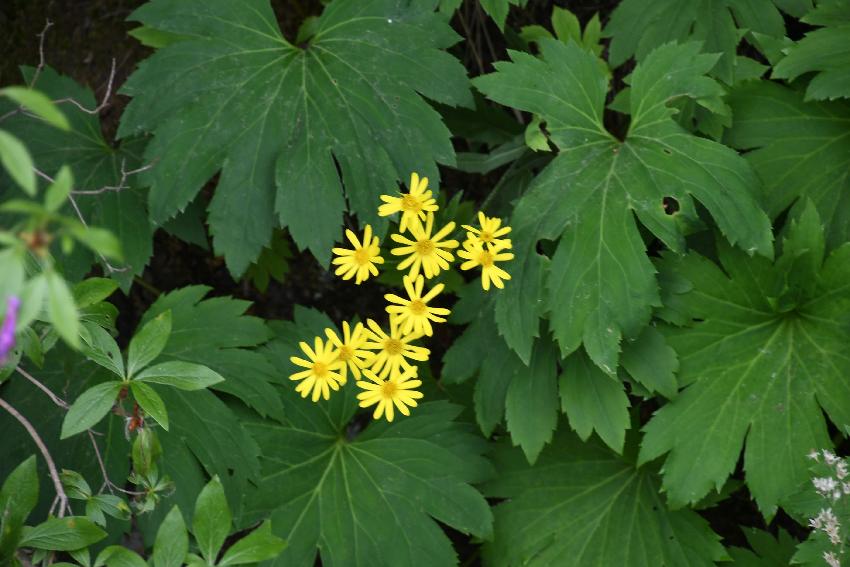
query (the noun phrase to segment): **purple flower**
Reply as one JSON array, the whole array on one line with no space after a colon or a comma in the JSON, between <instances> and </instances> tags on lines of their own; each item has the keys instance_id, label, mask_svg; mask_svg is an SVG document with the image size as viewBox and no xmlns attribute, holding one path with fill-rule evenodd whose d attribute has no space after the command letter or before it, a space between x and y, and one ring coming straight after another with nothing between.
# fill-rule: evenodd
<instances>
[{"instance_id":1,"label":"purple flower","mask_svg":"<svg viewBox=\"0 0 850 567\"><path fill-rule=\"evenodd\" d=\"M5 317L0 328L0 365L5 364L9 353L15 345L15 334L18 311L21 303L19 298L15 296L10 296L7 300L7 307Z\"/></svg>"}]
</instances>

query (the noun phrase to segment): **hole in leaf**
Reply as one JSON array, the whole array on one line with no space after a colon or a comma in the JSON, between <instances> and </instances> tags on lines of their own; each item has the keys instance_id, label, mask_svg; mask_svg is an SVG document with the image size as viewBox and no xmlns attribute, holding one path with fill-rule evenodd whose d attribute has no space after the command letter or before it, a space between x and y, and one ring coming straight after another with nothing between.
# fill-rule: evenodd
<instances>
[{"instance_id":1,"label":"hole in leaf","mask_svg":"<svg viewBox=\"0 0 850 567\"><path fill-rule=\"evenodd\" d=\"M662 203L664 210L667 215L674 215L680 210L680 206L677 200L672 197L668 196L663 198Z\"/></svg>"}]
</instances>

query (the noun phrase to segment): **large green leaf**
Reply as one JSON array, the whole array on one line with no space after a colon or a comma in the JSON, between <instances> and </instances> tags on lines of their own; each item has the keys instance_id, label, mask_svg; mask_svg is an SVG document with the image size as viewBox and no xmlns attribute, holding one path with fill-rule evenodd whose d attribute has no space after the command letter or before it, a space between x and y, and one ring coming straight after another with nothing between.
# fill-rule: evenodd
<instances>
[{"instance_id":1,"label":"large green leaf","mask_svg":"<svg viewBox=\"0 0 850 567\"><path fill-rule=\"evenodd\" d=\"M564 357L583 344L591 359L606 373L613 375L618 365L621 337L635 338L649 321L652 307L659 304L656 275L634 217L673 251L683 252L685 228L697 217L695 199L705 206L727 239L750 252L771 255L770 224L753 197L760 184L747 162L726 146L690 134L672 120L671 101L687 97L714 108L719 102L722 87L704 74L714 66L716 55L700 55L698 44L666 45L651 53L632 73L630 98L631 126L623 143L607 132L602 122L609 81L597 58L572 42L568 44L542 39L540 59L524 53L511 52L512 62L496 63L497 72L477 79L476 84L490 99L542 116L552 140L560 154L541 172L516 207L512 220L516 259L509 268L514 278L497 300L496 316L500 331L524 361L529 361L533 338L539 334L539 315L550 311L550 326ZM536 250L539 239L560 239L550 265ZM668 215L663 206L665 197L677 200L680 210Z\"/></svg>"},{"instance_id":2,"label":"large green leaf","mask_svg":"<svg viewBox=\"0 0 850 567\"><path fill-rule=\"evenodd\" d=\"M352 211L363 221L375 223L377 195L391 190L415 170L436 179L436 162L450 164L455 160L448 132L437 114L418 94L446 104L472 104L464 71L458 61L441 51L459 38L433 10L435 2L405 2L398 0L334 0L310 28L312 34L294 44L283 38L268 0L196 0L180 2L152 0L130 16L155 29L190 37L166 46L140 65L122 89L133 98L121 120L120 135L149 131L155 134L145 156L160 160L149 176L151 213L155 222L163 222L181 210L216 172L222 171L208 217L216 251L224 255L233 274L241 274L269 242L274 226L287 226L296 243L327 264L333 242L338 238L344 209L343 186Z\"/></svg>"},{"instance_id":3,"label":"large green leaf","mask_svg":"<svg viewBox=\"0 0 850 567\"><path fill-rule=\"evenodd\" d=\"M724 549L706 521L690 510L670 511L659 493L657 475L648 467L637 468L597 443L583 443L562 427L551 446L546 448L534 466L529 466L519 451L501 443L494 455L494 464L500 475L484 486L486 496L507 501L495 506L495 536L485 547L485 559L488 565L509 566L589 565L642 567L675 566L710 566L724 557Z\"/></svg>"},{"instance_id":4,"label":"large green leaf","mask_svg":"<svg viewBox=\"0 0 850 567\"><path fill-rule=\"evenodd\" d=\"M801 93L768 81L760 81L743 84L733 89L728 100L733 110L733 127L727 131L725 141L736 148L749 151L746 156L763 181L766 189L765 206L769 215L774 218L794 203L793 217L798 214L806 197L813 201L826 225L827 242L832 248L850 240L850 102L805 102Z\"/></svg>"},{"instance_id":5,"label":"large green leaf","mask_svg":"<svg viewBox=\"0 0 850 567\"><path fill-rule=\"evenodd\" d=\"M720 266L695 253L682 258L667 256L661 264L662 269L690 283L683 289L669 291L664 303L687 319L687 326L663 328L680 361L679 381L687 387L648 422L641 452L642 462L669 452L664 465L664 487L673 503L696 502L714 488L720 488L735 468L746 440L744 463L748 488L767 517L808 478L806 455L813 448L831 446L822 409L841 430L850 423L850 357L846 348L850 338L850 243L838 248L824 261L822 228L811 204L783 242L783 255L775 265L760 257L751 258L727 246L719 246Z\"/></svg>"},{"instance_id":6,"label":"large green leaf","mask_svg":"<svg viewBox=\"0 0 850 567\"><path fill-rule=\"evenodd\" d=\"M246 301L223 297L203 299L210 289L204 286L191 286L160 296L142 319L146 323L170 309L173 330L160 356L155 359L160 362L142 373L142 378L155 377L148 381L165 384L169 383L168 373L172 371L174 380L182 389L193 389L192 382L199 386L210 385L215 389L236 396L263 416L282 418L282 406L271 383L282 380L279 372L259 353L247 349L260 345L270 338L270 332L262 319L244 315L250 304ZM213 374L195 366L202 365L214 370ZM224 377L225 381L217 381L216 373ZM177 361L194 364L176 365Z\"/></svg>"},{"instance_id":7,"label":"large green leaf","mask_svg":"<svg viewBox=\"0 0 850 567\"><path fill-rule=\"evenodd\" d=\"M698 40L703 43L703 50L708 53L718 53L722 55L715 71L718 77L730 84L734 73L735 55L742 29L777 37L785 36L783 18L778 8L800 15L811 0L658 0L648 3L642 0L622 0L613 11L604 33L612 38L609 57L612 66L619 66L633 55L640 62L655 48L670 41Z\"/></svg>"},{"instance_id":8,"label":"large green leaf","mask_svg":"<svg viewBox=\"0 0 850 567\"><path fill-rule=\"evenodd\" d=\"M442 401L427 402L390 424L383 421L364 425L360 418L351 421L357 411L356 390L350 383L327 402L313 403L300 397L291 386L282 390L287 419L284 425L268 421L249 425L250 431L262 448L263 471L255 489L246 494L246 521L271 517L273 531L290 543L274 563L281 565L313 565L318 547L323 565L393 565L420 565L425 557L429 565L455 565L456 558L450 542L434 520L478 537L490 537L492 517L486 501L470 484L484 480L492 473L489 463L480 456L487 446L471 426L454 421L462 408ZM296 352L298 341L319 333L331 323L323 317L307 317L304 312L297 313L298 323L278 326L279 338L268 352L281 368L294 369L287 357Z\"/></svg>"},{"instance_id":9,"label":"large green leaf","mask_svg":"<svg viewBox=\"0 0 850 567\"><path fill-rule=\"evenodd\" d=\"M806 99L819 100L841 98L850 98L850 3L846 0L821 0L815 8L800 20L814 26L822 26L817 30L807 33L805 37L787 50L787 56L776 64L773 71L773 77L792 80L804 74L813 72L817 73L806 88Z\"/></svg>"},{"instance_id":10,"label":"large green leaf","mask_svg":"<svg viewBox=\"0 0 850 567\"><path fill-rule=\"evenodd\" d=\"M57 130L54 126L35 117L19 114L4 121L3 126L16 134L29 147L36 165L42 171L52 176L65 164L71 167L75 183L74 190L90 191L120 185L122 162L126 172L141 167L137 141L129 141L114 149L104 138L98 116L83 112L72 104L61 104L60 108L70 124L70 131ZM152 228L149 222L144 201L144 192L137 176L128 176L125 183L130 187L119 191L108 190L95 194L77 194L73 197L86 221L92 225L110 230L120 240L125 262L115 267L126 270L110 274L126 288L131 283L133 276L142 272L152 253ZM39 75L36 87L54 100L72 98L87 108L95 108L98 104L90 90L46 67ZM87 272L93 258L81 250L73 254L77 263L75 267L81 277ZM69 216L76 216L74 208L67 202L62 211ZM33 68L23 68L24 78L29 79L33 72ZM0 114L5 109L0 103Z\"/></svg>"}]
</instances>

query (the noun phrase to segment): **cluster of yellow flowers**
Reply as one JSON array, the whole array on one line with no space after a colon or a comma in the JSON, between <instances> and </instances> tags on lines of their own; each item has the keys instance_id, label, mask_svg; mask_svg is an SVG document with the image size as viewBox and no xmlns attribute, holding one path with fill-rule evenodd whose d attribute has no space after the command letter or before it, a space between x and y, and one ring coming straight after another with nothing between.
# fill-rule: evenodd
<instances>
[{"instance_id":1,"label":"cluster of yellow flowers","mask_svg":"<svg viewBox=\"0 0 850 567\"><path fill-rule=\"evenodd\" d=\"M372 417L393 420L395 408L404 415L409 415L409 407L415 407L424 394L414 389L421 386L417 367L409 361L426 362L431 354L427 348L412 344L416 340L433 334L432 322L443 323L450 310L428 305L445 287L439 283L425 293L425 281L448 269L455 258L451 251L459 247L458 240L446 239L455 229L455 223L451 222L434 232L434 214L439 208L428 189L428 180L413 172L408 192L396 196L382 195L383 204L377 209L380 217L401 213L399 233L390 236L400 246L390 250L394 256L407 256L398 265L399 270L410 270L402 279L407 296L385 294L390 325L389 334L373 319L352 326L344 321L342 339L331 329L324 330L328 340L316 337L312 348L304 341L299 346L307 358L291 357L292 363L306 369L289 376L292 381L301 381L295 389L305 398L312 394L312 400L329 399L330 392L346 384L349 369L363 391L358 396L361 407L376 406ZM511 241L504 237L512 230L496 218L489 218L479 212L479 228L463 225L468 237L457 255L463 259L462 271L481 266L483 288L488 291L491 283L501 289L511 276L495 263L513 259L513 253L503 252L511 248ZM353 249L333 247L335 274L358 284L379 273L377 265L383 264L378 237L373 236L371 225L365 225L362 241L352 230L345 230Z\"/></svg>"}]
</instances>

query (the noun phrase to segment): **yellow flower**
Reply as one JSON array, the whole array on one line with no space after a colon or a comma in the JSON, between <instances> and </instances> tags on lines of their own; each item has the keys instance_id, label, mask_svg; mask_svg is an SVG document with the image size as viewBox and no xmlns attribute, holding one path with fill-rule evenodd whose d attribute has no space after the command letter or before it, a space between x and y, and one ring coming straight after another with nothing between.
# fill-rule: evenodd
<instances>
[{"instance_id":1,"label":"yellow flower","mask_svg":"<svg viewBox=\"0 0 850 567\"><path fill-rule=\"evenodd\" d=\"M386 294L384 299L399 305L388 305L385 310L392 315L396 315L396 320L402 327L402 333L407 334L412 332L429 336L433 335L433 329L430 321L439 322L447 321L440 315L450 315L450 309L430 307L426 304L441 292L445 287L442 283L435 286L423 297L424 277L420 274L415 280L407 275L403 278L405 289L410 297L406 299L394 294Z\"/></svg>"},{"instance_id":2,"label":"yellow flower","mask_svg":"<svg viewBox=\"0 0 850 567\"><path fill-rule=\"evenodd\" d=\"M396 377L385 380L378 377L371 371L367 369L362 372L372 382L358 381L357 386L365 390L358 394L359 406L363 408L377 404L373 414L373 419L380 419L382 415L386 416L387 421L392 422L394 418L394 404L405 417L411 415L408 407L415 407L419 404L415 400L423 398L423 393L413 389L421 386L421 381L416 378L416 368L412 369Z\"/></svg>"},{"instance_id":3,"label":"yellow flower","mask_svg":"<svg viewBox=\"0 0 850 567\"><path fill-rule=\"evenodd\" d=\"M366 343L363 348L378 351L368 362L371 367L371 371L377 374L383 379L390 377L395 378L414 367L406 360L427 361L430 353L428 349L420 346L410 345L411 342L421 337L421 333L403 334L398 322L395 317L390 317L390 334L385 333L377 323L370 318L367 322L368 328L367 332L373 341Z\"/></svg>"},{"instance_id":4,"label":"yellow flower","mask_svg":"<svg viewBox=\"0 0 850 567\"><path fill-rule=\"evenodd\" d=\"M378 212L380 216L388 216L397 212L402 212L400 223L400 232L404 232L409 228L419 224L426 219L426 212L435 212L439 209L432 197L432 192L427 190L428 181L427 177L420 178L418 174L414 172L411 176L409 193L402 193L400 197L394 197L387 195L380 195L385 204L379 205Z\"/></svg>"},{"instance_id":5,"label":"yellow flower","mask_svg":"<svg viewBox=\"0 0 850 567\"><path fill-rule=\"evenodd\" d=\"M366 361L373 354L363 348L367 340L366 330L362 323L357 323L352 330L348 322L343 322L343 336L341 340L333 329L325 329L329 345L336 347L337 361L342 362L340 386L347 382L347 369L350 369L355 379L360 380L360 370L368 365Z\"/></svg>"},{"instance_id":6,"label":"yellow flower","mask_svg":"<svg viewBox=\"0 0 850 567\"><path fill-rule=\"evenodd\" d=\"M344 383L344 380L337 370L340 370L344 363L337 360L337 353L329 346L325 347L321 338L316 337L313 350L306 342L300 342L299 346L310 360L306 360L293 355L290 360L293 364L308 369L303 371L292 374L289 379L295 381L304 380L295 388L305 399L312 390L312 401L317 402L321 395L326 401L330 396L329 389L338 390L340 384Z\"/></svg>"},{"instance_id":7,"label":"yellow flower","mask_svg":"<svg viewBox=\"0 0 850 567\"><path fill-rule=\"evenodd\" d=\"M365 227L362 245L353 231L346 229L346 234L354 249L338 248L332 248L333 253L339 257L333 259L333 264L340 266L335 270L335 275L341 275L344 280L349 280L356 275L355 283L359 285L363 281L367 280L370 274L376 277L379 273L374 264L384 264L384 259L380 256L379 239L372 236L372 228L368 223Z\"/></svg>"},{"instance_id":8,"label":"yellow flower","mask_svg":"<svg viewBox=\"0 0 850 567\"><path fill-rule=\"evenodd\" d=\"M489 290L491 280L498 289L504 288L503 280L511 280L511 275L497 266L496 262L511 260L515 257L513 253L501 253L504 247L486 245L469 240L464 243L464 250L458 251L458 256L466 260L460 267L463 270L468 270L480 265L482 269L482 285L484 290Z\"/></svg>"},{"instance_id":9,"label":"yellow flower","mask_svg":"<svg viewBox=\"0 0 850 567\"><path fill-rule=\"evenodd\" d=\"M446 250L457 248L459 243L455 240L442 240L455 229L455 222L450 222L437 233L432 235L434 216L429 211L424 228L421 224L412 226L411 231L414 241L399 234L391 234L392 239L396 242L405 245L391 250L392 255L403 256L409 256L398 265L398 269L403 270L410 267L410 276L414 278L423 270L426 278L430 279L436 275L442 270L447 270L450 262L454 261L454 256Z\"/></svg>"},{"instance_id":10,"label":"yellow flower","mask_svg":"<svg viewBox=\"0 0 850 567\"><path fill-rule=\"evenodd\" d=\"M503 248L512 248L511 239L499 238L511 232L511 227L507 226L501 227L501 219L497 217L487 217L480 211L478 214L480 229L467 225L462 225L467 231L468 240L477 243L499 246Z\"/></svg>"}]
</instances>

